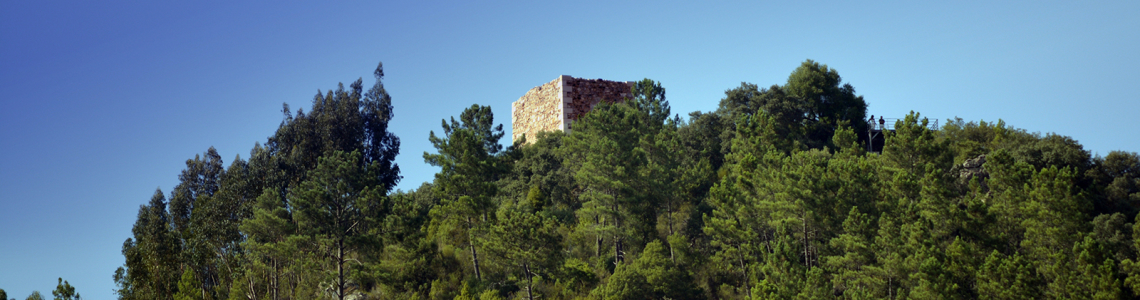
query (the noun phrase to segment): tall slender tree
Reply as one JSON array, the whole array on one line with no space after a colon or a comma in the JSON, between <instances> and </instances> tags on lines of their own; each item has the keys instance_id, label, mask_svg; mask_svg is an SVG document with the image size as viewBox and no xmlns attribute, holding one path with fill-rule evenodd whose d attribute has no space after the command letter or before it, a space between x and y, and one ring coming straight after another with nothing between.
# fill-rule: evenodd
<instances>
[{"instance_id":1,"label":"tall slender tree","mask_svg":"<svg viewBox=\"0 0 1140 300\"><path fill-rule=\"evenodd\" d=\"M478 236L484 233L490 219L494 217L495 205L492 200L498 193L496 182L510 168L498 158L503 146L498 143L504 135L501 125L493 125L494 119L490 106L472 105L461 113L458 121L453 117L450 122L442 121L443 137L438 137L433 130L428 138L436 150L436 154L424 153L423 158L429 165L440 167L441 171L436 174L433 190L442 201L441 205L432 209L432 222L429 228L435 237L447 240L453 239L458 246L468 248L474 274L477 279L482 279L478 247Z\"/></svg>"},{"instance_id":2,"label":"tall slender tree","mask_svg":"<svg viewBox=\"0 0 1140 300\"><path fill-rule=\"evenodd\" d=\"M387 188L377 181L378 176L369 173L379 168L365 168L360 165L361 155L357 150L350 153L335 151L331 155L320 158L317 168L310 172L309 178L290 194L289 202L295 209L294 217L300 231L310 236L317 245L315 249L324 250L323 257L327 257L332 266L328 272L333 283L332 295L342 300L347 296L346 292L351 278L346 277L346 265L363 245L378 237L369 229L380 216L376 215L379 211L385 196L383 192Z\"/></svg>"},{"instance_id":3,"label":"tall slender tree","mask_svg":"<svg viewBox=\"0 0 1140 300\"><path fill-rule=\"evenodd\" d=\"M149 203L140 207L136 222L132 228L133 238L129 238L124 242L122 252L126 259L125 267L121 267L116 271L115 280L119 286L116 292L124 299L170 299L177 290L176 284L180 271L179 255L182 250L181 244L173 233L168 213L166 200L161 190L156 190Z\"/></svg>"},{"instance_id":4,"label":"tall slender tree","mask_svg":"<svg viewBox=\"0 0 1140 300\"><path fill-rule=\"evenodd\" d=\"M567 164L574 166L576 180L583 190L580 197L585 200L578 214L579 220L589 220L579 226L593 234L597 242L595 254L600 254L603 248L602 241L606 239L611 241L612 248L613 258L616 263L623 262L629 246L638 244L631 239L639 238L646 229L654 227L656 219L652 211L655 199L644 197L649 188L642 172L647 160L647 151L641 147L642 137L649 134L641 112L626 103L609 104L601 103L577 122L566 142ZM653 217L645 218L647 212Z\"/></svg>"}]
</instances>

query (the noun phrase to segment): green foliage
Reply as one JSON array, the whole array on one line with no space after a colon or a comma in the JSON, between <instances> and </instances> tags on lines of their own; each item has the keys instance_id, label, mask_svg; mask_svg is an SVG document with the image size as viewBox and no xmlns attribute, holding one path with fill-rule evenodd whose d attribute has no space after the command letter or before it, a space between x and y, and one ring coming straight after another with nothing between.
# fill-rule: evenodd
<instances>
[{"instance_id":1,"label":"green foliage","mask_svg":"<svg viewBox=\"0 0 1140 300\"><path fill-rule=\"evenodd\" d=\"M442 121L444 137L437 137L434 132L430 133L429 140L437 150L437 154L423 153L425 162L441 168L433 186L434 195L442 200L440 204L431 209L432 221L428 230L441 244L468 248L473 273L477 279L483 279L478 252L480 236L486 231L496 209L493 199L498 193L498 187L495 183L509 167L498 158L502 147L498 142L504 135L501 124L494 127L493 114L488 106L473 105L461 112L459 122L452 118L450 124L446 120Z\"/></svg>"},{"instance_id":2,"label":"green foliage","mask_svg":"<svg viewBox=\"0 0 1140 300\"><path fill-rule=\"evenodd\" d=\"M44 300L44 298L40 292L38 291L34 291L25 299L28 300Z\"/></svg>"},{"instance_id":3,"label":"green foliage","mask_svg":"<svg viewBox=\"0 0 1140 300\"><path fill-rule=\"evenodd\" d=\"M596 240L595 256L601 256L603 240L609 240L614 259L618 262L624 262L629 246L639 244L639 238L654 228L655 218L646 218L656 199L646 199L641 192L649 190L650 186L644 172L650 155L640 142L651 128L642 119L643 114L627 104L613 104L601 103L581 119L576 121L571 134L566 140L567 164L573 164L575 180L583 190L579 197L583 199L582 208L577 211L577 219L593 221L579 223L582 231Z\"/></svg>"},{"instance_id":4,"label":"green foliage","mask_svg":"<svg viewBox=\"0 0 1140 300\"><path fill-rule=\"evenodd\" d=\"M315 97L309 113L286 111L285 120L265 145L255 145L247 161L236 157L226 169L214 148L190 160L169 196L159 191L140 209L130 237L122 244L126 264L114 273L119 299L967 299L1133 299L1140 293L1140 155L1120 150L1095 158L1071 137L1026 132L1003 123L952 121L937 129L918 113L909 114L886 132L881 153L863 151L866 104L833 68L808 60L793 71L784 84L761 88L748 82L727 91L716 112L672 116L663 85L647 78L634 84L628 101L603 102L572 123L569 132L539 132L536 142L499 145L504 133L488 106L472 105L427 137L437 152L423 154L425 163L441 168L434 180L410 191L391 191L400 176L393 160L400 141L386 129L392 107L377 67L375 86L365 94L360 81ZM57 297L75 292L60 278Z\"/></svg>"},{"instance_id":5,"label":"green foliage","mask_svg":"<svg viewBox=\"0 0 1140 300\"><path fill-rule=\"evenodd\" d=\"M309 238L316 248L324 250L319 256L328 258L324 264L325 280L330 286L327 290L338 298L343 299L349 291L352 280L346 277L346 264L357 260L353 254L376 242L374 232L366 228L373 227L382 216L380 212L384 196L382 192L385 188L374 180L379 176L370 176L367 169L360 166L361 156L359 152L346 153L337 151L328 156L321 157L316 169L311 171L306 181L290 193L289 204L295 209L294 217L299 231Z\"/></svg>"},{"instance_id":6,"label":"green foliage","mask_svg":"<svg viewBox=\"0 0 1140 300\"><path fill-rule=\"evenodd\" d=\"M624 270L629 273L637 273L637 276L643 276L649 290L641 295L656 299L668 298L673 299L692 299L700 297L702 293L701 289L697 287L691 273L671 261L668 251L660 239L647 244L641 254L630 267Z\"/></svg>"},{"instance_id":7,"label":"green foliage","mask_svg":"<svg viewBox=\"0 0 1140 300\"><path fill-rule=\"evenodd\" d=\"M56 289L51 292L55 300L77 300L81 299L80 294L76 292L75 288L61 278L57 278L57 285ZM0 299L7 298L5 297L0 297Z\"/></svg>"},{"instance_id":8,"label":"green foliage","mask_svg":"<svg viewBox=\"0 0 1140 300\"><path fill-rule=\"evenodd\" d=\"M1096 182L1092 191L1098 195L1094 204L1095 210L1100 213L1108 213L1116 211L1122 212L1125 218L1130 219L1140 211L1140 155L1134 152L1114 151L1102 158L1098 157L1093 159L1092 166L1086 173L1087 177Z\"/></svg>"},{"instance_id":9,"label":"green foliage","mask_svg":"<svg viewBox=\"0 0 1140 300\"><path fill-rule=\"evenodd\" d=\"M761 113L767 114L773 121L772 132L790 141L785 144L797 144L812 148L835 145L830 144L834 132L843 124L850 126L857 132L867 132L866 111L867 105L861 96L857 96L853 87L849 84L842 84L841 78L836 70L808 59L790 74L784 86L774 85L768 88L759 88L754 84L744 83L739 87L725 92L726 96L720 103L718 114L733 120L737 120L753 117ZM787 151L791 148L778 148Z\"/></svg>"},{"instance_id":10,"label":"green foliage","mask_svg":"<svg viewBox=\"0 0 1140 300\"><path fill-rule=\"evenodd\" d=\"M984 264L979 268L976 278L979 297L985 299L1040 299L1043 282L1031 264L1018 254L1008 258L994 250L985 260Z\"/></svg>"},{"instance_id":11,"label":"green foliage","mask_svg":"<svg viewBox=\"0 0 1140 300\"><path fill-rule=\"evenodd\" d=\"M192 271L188 269L181 274L181 278L178 282L178 292L174 294L173 298L176 300L202 300L202 293L201 284L197 279Z\"/></svg>"},{"instance_id":12,"label":"green foliage","mask_svg":"<svg viewBox=\"0 0 1140 300\"><path fill-rule=\"evenodd\" d=\"M384 208L379 200L399 182L399 168L393 163L399 147L399 139L386 130L392 115L391 100L381 83L383 67L377 66L375 85L366 94L359 79L346 91L342 84L337 90L315 97L309 115L299 110L294 114L284 107L285 119L264 146L255 144L248 162L237 157L227 169L214 148L189 160L167 202L161 191L156 192L149 204L142 206L131 237L122 245L126 264L115 272L116 292L121 299L172 299L178 291L179 277L188 271L193 274L197 296L205 299L238 298L311 298L319 294L319 285L335 282L340 295L346 282L355 290L367 288L343 277L360 278L361 271L373 267L371 263L356 265L344 276L331 280L321 275L343 263L327 264L330 250L338 260L354 257L356 253L340 254L340 241L352 251L379 246L357 236L372 237ZM313 206L335 202L341 204L363 199L365 207L351 206L347 211L360 213L331 217L320 212L339 209ZM342 189L321 191L324 187L342 188L348 181L354 195L329 197L327 192L347 191ZM361 221L338 229L331 228L345 220ZM337 165L317 170L325 160ZM315 187L327 183L335 185Z\"/></svg>"},{"instance_id":13,"label":"green foliage","mask_svg":"<svg viewBox=\"0 0 1140 300\"><path fill-rule=\"evenodd\" d=\"M118 268L114 277L120 288L116 291L122 299L143 299L166 298L173 294L177 289L175 285L179 267L178 260L181 246L170 224L164 195L160 190L156 190L149 203L140 207L137 219L132 229L134 238L128 238L123 245L122 252L126 259L127 268Z\"/></svg>"},{"instance_id":14,"label":"green foliage","mask_svg":"<svg viewBox=\"0 0 1140 300\"><path fill-rule=\"evenodd\" d=\"M524 279L527 298L534 299L534 277L543 274L550 274L562 263L562 238L557 231L557 225L554 220L535 213L523 211L505 204L498 212L497 221L490 229L483 243L488 252L512 266L507 268L509 273L514 273L519 278Z\"/></svg>"},{"instance_id":15,"label":"green foliage","mask_svg":"<svg viewBox=\"0 0 1140 300\"><path fill-rule=\"evenodd\" d=\"M633 84L631 90L633 97L630 101L633 107L640 111L647 121L651 126L661 126L670 116L671 112L671 108L665 97L665 90L659 82L646 78Z\"/></svg>"}]
</instances>

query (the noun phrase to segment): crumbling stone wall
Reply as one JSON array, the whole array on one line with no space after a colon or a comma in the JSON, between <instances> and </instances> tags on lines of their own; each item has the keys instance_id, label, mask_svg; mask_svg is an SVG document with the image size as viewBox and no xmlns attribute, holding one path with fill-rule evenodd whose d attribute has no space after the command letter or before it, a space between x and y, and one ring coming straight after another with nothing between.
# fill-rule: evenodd
<instances>
[{"instance_id":1,"label":"crumbling stone wall","mask_svg":"<svg viewBox=\"0 0 1140 300\"><path fill-rule=\"evenodd\" d=\"M561 78L559 78L530 90L516 101L512 103L512 142L519 140L524 134L528 143L535 141L537 132L559 130L563 127L563 114Z\"/></svg>"},{"instance_id":2,"label":"crumbling stone wall","mask_svg":"<svg viewBox=\"0 0 1140 300\"><path fill-rule=\"evenodd\" d=\"M632 82L618 82L599 79L584 79L563 75L557 79L537 87L533 88L512 104L512 139L516 141L525 136L528 143L534 142L538 132L547 131L567 131L571 129L573 120L576 120L602 101L615 102L630 98Z\"/></svg>"},{"instance_id":3,"label":"crumbling stone wall","mask_svg":"<svg viewBox=\"0 0 1140 300\"><path fill-rule=\"evenodd\" d=\"M602 101L606 101L612 103L618 101L623 101L632 97L630 82L618 82L599 79L582 79L570 77L566 80L564 89L566 102L566 118L570 120L577 120L584 115L596 105Z\"/></svg>"}]
</instances>

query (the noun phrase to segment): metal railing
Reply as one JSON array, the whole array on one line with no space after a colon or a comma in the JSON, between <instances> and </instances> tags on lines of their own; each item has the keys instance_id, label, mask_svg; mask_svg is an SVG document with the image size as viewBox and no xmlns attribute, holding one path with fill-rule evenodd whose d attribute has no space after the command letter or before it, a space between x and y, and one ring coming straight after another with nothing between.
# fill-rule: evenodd
<instances>
[{"instance_id":1,"label":"metal railing","mask_svg":"<svg viewBox=\"0 0 1140 300\"><path fill-rule=\"evenodd\" d=\"M870 127L869 129L873 131L880 131L882 130L893 131L896 123L903 120L902 118L883 118L884 122L881 126L878 122L878 119L874 120L874 122L869 122ZM939 119L928 119L929 121L928 125L929 129L934 130L940 130ZM921 123L921 120L918 121Z\"/></svg>"}]
</instances>

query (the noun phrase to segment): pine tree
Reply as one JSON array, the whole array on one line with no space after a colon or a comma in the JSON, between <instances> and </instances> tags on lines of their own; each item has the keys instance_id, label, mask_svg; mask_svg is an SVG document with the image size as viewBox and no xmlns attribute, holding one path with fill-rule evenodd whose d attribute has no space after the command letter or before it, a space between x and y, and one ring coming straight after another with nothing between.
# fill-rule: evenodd
<instances>
[{"instance_id":1,"label":"pine tree","mask_svg":"<svg viewBox=\"0 0 1140 300\"><path fill-rule=\"evenodd\" d=\"M434 192L442 201L440 205L432 209L432 221L429 232L442 241L451 241L469 250L475 277L482 280L477 242L480 235L485 231L489 221L495 211L495 204L491 200L498 194L498 188L495 183L510 167L501 163L498 155L503 148L498 142L504 135L501 124L493 127L494 118L490 108L486 106L472 105L461 114L459 122L452 118L450 124L446 121L442 121L443 137L437 137L433 130L429 138L438 154L423 153L424 160L429 164L441 168L433 185Z\"/></svg>"},{"instance_id":2,"label":"pine tree","mask_svg":"<svg viewBox=\"0 0 1140 300\"><path fill-rule=\"evenodd\" d=\"M57 285L56 289L51 292L55 300L80 300L81 298L80 294L76 292L75 288L66 281L62 280L62 278L57 278ZM6 298L5 295L0 295L0 299Z\"/></svg>"},{"instance_id":3,"label":"pine tree","mask_svg":"<svg viewBox=\"0 0 1140 300\"><path fill-rule=\"evenodd\" d=\"M356 151L349 153L337 151L330 155L321 158L317 168L310 172L308 179L290 193L289 203L295 210L294 218L299 230L309 236L316 245L315 249L327 250L320 257L327 257L333 266L326 270L332 282L331 294L337 298L342 300L346 297L351 279L346 273L347 264L354 261L355 252L376 239L371 228L380 217L379 212L385 197L383 193L386 189L373 173L378 169L361 167L361 153Z\"/></svg>"},{"instance_id":4,"label":"pine tree","mask_svg":"<svg viewBox=\"0 0 1140 300\"><path fill-rule=\"evenodd\" d=\"M562 257L562 240L557 231L558 227L553 219L509 205L504 205L498 212L497 222L490 229L483 243L488 251L501 258L516 271L510 273L520 274L525 281L525 287L527 298L533 300L535 296L534 288L534 277L540 274L550 274L556 267L561 265Z\"/></svg>"}]
</instances>

